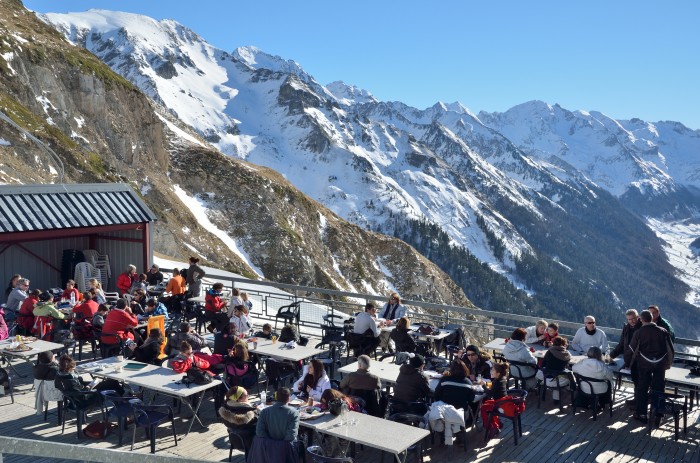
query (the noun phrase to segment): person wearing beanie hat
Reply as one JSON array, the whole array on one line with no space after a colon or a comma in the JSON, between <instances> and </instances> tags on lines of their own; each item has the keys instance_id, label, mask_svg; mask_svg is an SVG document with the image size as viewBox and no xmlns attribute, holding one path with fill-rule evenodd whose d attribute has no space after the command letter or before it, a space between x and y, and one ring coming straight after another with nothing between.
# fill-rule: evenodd
<instances>
[{"instance_id":1,"label":"person wearing beanie hat","mask_svg":"<svg viewBox=\"0 0 700 463\"><path fill-rule=\"evenodd\" d=\"M475 381L480 374L484 378L490 378L491 363L487 354L482 353L478 347L472 344L467 346L464 353L461 357L461 360L465 363L468 368L470 373L469 378L471 381Z\"/></svg>"},{"instance_id":2,"label":"person wearing beanie hat","mask_svg":"<svg viewBox=\"0 0 700 463\"><path fill-rule=\"evenodd\" d=\"M258 414L257 409L248 402L249 397L246 389L239 386L233 386L226 392L224 402L218 411L219 415L227 427L235 428L244 441L246 450L251 447L258 418Z\"/></svg>"},{"instance_id":3,"label":"person wearing beanie hat","mask_svg":"<svg viewBox=\"0 0 700 463\"><path fill-rule=\"evenodd\" d=\"M417 353L414 357L410 358L408 362L400 367L399 373L394 390L394 398L400 401L408 403L425 399L430 390L428 380L422 373L423 368L425 364L425 358Z\"/></svg>"}]
</instances>

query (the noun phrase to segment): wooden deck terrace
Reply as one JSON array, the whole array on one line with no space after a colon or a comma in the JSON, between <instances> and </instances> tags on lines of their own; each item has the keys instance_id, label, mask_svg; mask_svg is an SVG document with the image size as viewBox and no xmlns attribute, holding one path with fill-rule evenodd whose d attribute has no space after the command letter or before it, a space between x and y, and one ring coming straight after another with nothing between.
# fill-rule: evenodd
<instances>
[{"instance_id":1,"label":"wooden deck terrace","mask_svg":"<svg viewBox=\"0 0 700 463\"><path fill-rule=\"evenodd\" d=\"M473 429L467 434L468 446L466 452L459 442L451 448L440 443L440 436L436 436L434 445L427 440L424 461L429 462L651 462L700 462L699 433L700 408L696 406L688 416L688 434L681 434L677 442L673 440L673 420L669 418L650 435L646 434L646 426L634 420L623 402L632 396L631 388L623 386L617 393L612 418L606 412L593 421L590 410L579 410L575 417L567 405L562 414L550 400L543 403L541 409L537 408L536 394L530 394L523 420L523 435L516 447L513 442L512 429L509 421L505 421L503 434L483 444L483 433ZM11 404L10 395L0 396L0 435L4 436L129 451L133 427L125 431L123 445L118 448L116 430L105 440L77 439L74 414L66 424L66 431L62 435L53 404L47 421L35 414L30 365L15 364L18 371L27 376L23 379L13 374L15 403ZM216 422L212 400L208 395L199 413L209 428L205 429L195 423L188 437L180 438L189 421L176 418L179 441L176 447L168 425L158 429L157 455L177 456L204 461L228 461L229 443L226 430L223 424ZM0 445L0 463L68 462L72 460L5 454ZM372 463L382 461L381 452L366 447L357 451L355 461ZM142 429L138 429L134 452L149 453L149 444ZM233 462L244 463L242 452L234 450ZM407 462L417 461L415 454L409 454ZM172 404L170 399L161 397L158 402ZM87 421L97 420L97 415L91 414ZM386 455L387 461L392 461L393 457Z\"/></svg>"}]
</instances>

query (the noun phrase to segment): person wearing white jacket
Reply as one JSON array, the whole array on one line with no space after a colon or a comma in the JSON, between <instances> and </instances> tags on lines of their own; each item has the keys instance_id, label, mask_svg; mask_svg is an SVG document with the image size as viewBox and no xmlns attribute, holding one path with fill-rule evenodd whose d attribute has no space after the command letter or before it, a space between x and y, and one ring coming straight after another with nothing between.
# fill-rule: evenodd
<instances>
[{"instance_id":1,"label":"person wearing white jacket","mask_svg":"<svg viewBox=\"0 0 700 463\"><path fill-rule=\"evenodd\" d=\"M322 393L326 390L331 388L331 383L324 369L323 363L319 360L314 359L304 366L301 377L297 380L293 386L293 391L297 393L303 393L312 398L317 402L320 402Z\"/></svg>"},{"instance_id":2,"label":"person wearing white jacket","mask_svg":"<svg viewBox=\"0 0 700 463\"><path fill-rule=\"evenodd\" d=\"M537 321L535 325L530 327L526 328L526 333L527 331L525 342L527 344L542 343L546 337L548 324L547 321L541 319Z\"/></svg>"},{"instance_id":3,"label":"person wearing white jacket","mask_svg":"<svg viewBox=\"0 0 700 463\"><path fill-rule=\"evenodd\" d=\"M453 445L453 435L459 432L461 428L465 427L464 413L462 409L457 409L453 406L441 401L437 401L432 404L427 414L431 429L438 432L444 431L445 445Z\"/></svg>"},{"instance_id":4,"label":"person wearing white jacket","mask_svg":"<svg viewBox=\"0 0 700 463\"><path fill-rule=\"evenodd\" d=\"M608 343L607 338L604 332L596 327L596 322L595 317L589 315L584 318L584 326L577 331L572 341L571 345L573 350L583 353L587 353L590 347L599 347L603 353L608 351Z\"/></svg>"},{"instance_id":5,"label":"person wearing white jacket","mask_svg":"<svg viewBox=\"0 0 700 463\"><path fill-rule=\"evenodd\" d=\"M510 341L505 344L503 351L503 355L507 361L514 361L532 364L532 367L515 366L511 365L510 370L512 375L516 377L529 377L526 383L526 389L532 389L536 383L534 376L537 370L537 361L530 349L524 342L527 334L525 328L517 328L511 335Z\"/></svg>"},{"instance_id":6,"label":"person wearing white jacket","mask_svg":"<svg viewBox=\"0 0 700 463\"><path fill-rule=\"evenodd\" d=\"M611 386L614 385L614 373L602 360L602 351L598 346L592 346L587 352L587 358L577 363L572 366L572 371L577 374L590 378L608 380L610 381ZM592 383L593 393L598 394L603 393L609 388L605 383ZM586 393L591 394L589 383L581 383L578 386Z\"/></svg>"}]
</instances>

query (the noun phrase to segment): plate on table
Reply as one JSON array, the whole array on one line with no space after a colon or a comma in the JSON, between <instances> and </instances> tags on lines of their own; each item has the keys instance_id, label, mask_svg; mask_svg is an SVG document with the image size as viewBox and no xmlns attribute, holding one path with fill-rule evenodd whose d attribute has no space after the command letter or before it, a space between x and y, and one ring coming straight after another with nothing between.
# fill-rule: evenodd
<instances>
[{"instance_id":1,"label":"plate on table","mask_svg":"<svg viewBox=\"0 0 700 463\"><path fill-rule=\"evenodd\" d=\"M326 414L327 412L322 411L319 407L315 406L308 406L300 408L300 420L308 420L318 418Z\"/></svg>"},{"instance_id":2,"label":"plate on table","mask_svg":"<svg viewBox=\"0 0 700 463\"><path fill-rule=\"evenodd\" d=\"M32 350L32 348L28 346L24 345L20 345L13 347L9 347L2 349L8 352L24 352Z\"/></svg>"},{"instance_id":3,"label":"plate on table","mask_svg":"<svg viewBox=\"0 0 700 463\"><path fill-rule=\"evenodd\" d=\"M289 401L288 405L298 407L306 403L306 401L298 398L293 398Z\"/></svg>"}]
</instances>

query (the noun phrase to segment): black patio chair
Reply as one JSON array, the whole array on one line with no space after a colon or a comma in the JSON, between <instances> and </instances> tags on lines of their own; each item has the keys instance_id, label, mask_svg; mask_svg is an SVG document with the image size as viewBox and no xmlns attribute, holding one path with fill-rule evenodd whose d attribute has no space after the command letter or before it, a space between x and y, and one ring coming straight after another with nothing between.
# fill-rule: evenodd
<instances>
[{"instance_id":1,"label":"black patio chair","mask_svg":"<svg viewBox=\"0 0 700 463\"><path fill-rule=\"evenodd\" d=\"M597 418L598 409L602 404L602 411L604 411L606 402L608 404L610 417L612 417L613 409L613 385L609 380L603 379L591 378L574 373L574 376L578 385L577 392L588 398L591 404L594 422ZM575 415L576 411L576 402L574 400L572 413Z\"/></svg>"},{"instance_id":2,"label":"black patio chair","mask_svg":"<svg viewBox=\"0 0 700 463\"><path fill-rule=\"evenodd\" d=\"M354 460L350 457L333 457L325 456L322 447L318 446L311 446L306 449L306 454L310 463L354 463Z\"/></svg>"},{"instance_id":3,"label":"black patio chair","mask_svg":"<svg viewBox=\"0 0 700 463\"><path fill-rule=\"evenodd\" d=\"M297 332L299 330L300 320L300 306L301 302L295 302L288 305L283 306L279 308L277 313L275 316L275 324L274 329L276 332L277 326L277 322L279 318L283 319L285 324L295 324L297 328Z\"/></svg>"},{"instance_id":4,"label":"black patio chair","mask_svg":"<svg viewBox=\"0 0 700 463\"><path fill-rule=\"evenodd\" d=\"M174 414L171 407L163 404L159 405L145 405L140 399L134 398L129 401L132 406L134 415L134 428L132 438L131 452L133 450L137 427L144 427L146 434L150 439L150 452L155 453L156 432L157 428L160 424L169 420L171 424L175 445L178 445L174 421Z\"/></svg>"},{"instance_id":5,"label":"black patio chair","mask_svg":"<svg viewBox=\"0 0 700 463\"><path fill-rule=\"evenodd\" d=\"M659 427L663 421L663 417L668 414L672 415L674 419L674 440L677 441L679 437L679 428L680 414L683 413L683 432L687 434L688 401L688 397L679 394L667 393L664 391L652 391L649 413L648 432L650 435L653 427Z\"/></svg>"},{"instance_id":6,"label":"black patio chair","mask_svg":"<svg viewBox=\"0 0 700 463\"><path fill-rule=\"evenodd\" d=\"M488 415L487 420L484 424L485 431L484 442L488 442L492 418L497 416L511 421L513 425L514 444L518 445L518 437L522 437L522 429L521 412L517 410L524 405L528 394L526 390L522 389L511 389L507 391L507 396L496 401L492 409ZM515 409L514 413L510 413L505 410ZM513 404L510 406L507 404Z\"/></svg>"},{"instance_id":7,"label":"black patio chair","mask_svg":"<svg viewBox=\"0 0 700 463\"><path fill-rule=\"evenodd\" d=\"M11 403L15 404L14 403L14 399L12 381L10 376L6 369L0 367L0 385L4 387L8 390L11 398Z\"/></svg>"},{"instance_id":8,"label":"black patio chair","mask_svg":"<svg viewBox=\"0 0 700 463\"><path fill-rule=\"evenodd\" d=\"M538 381L538 408L540 408L542 401L546 399L546 392L548 389L557 390L559 398L559 411L563 410L563 397L562 392L568 389L572 408L574 403L573 392L573 386L572 388L573 378L569 370L561 370L549 369L544 366L541 370L544 377L544 381Z\"/></svg>"}]
</instances>

